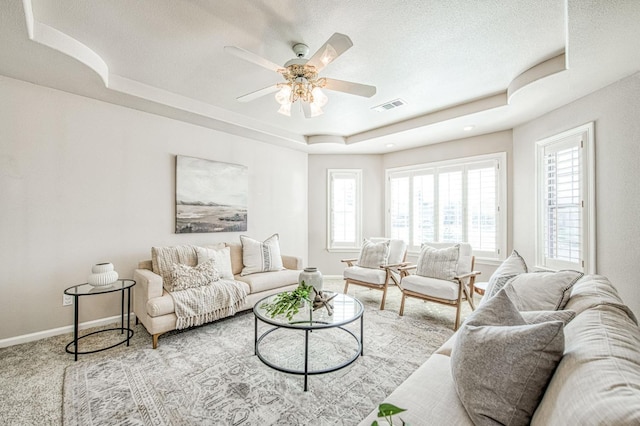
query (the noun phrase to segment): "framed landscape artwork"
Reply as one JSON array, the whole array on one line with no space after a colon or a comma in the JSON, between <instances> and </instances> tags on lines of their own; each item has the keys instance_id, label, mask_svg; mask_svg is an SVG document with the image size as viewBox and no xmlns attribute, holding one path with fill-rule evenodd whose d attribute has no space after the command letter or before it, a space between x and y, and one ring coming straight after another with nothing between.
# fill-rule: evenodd
<instances>
[{"instance_id":1,"label":"framed landscape artwork","mask_svg":"<svg viewBox=\"0 0 640 426\"><path fill-rule=\"evenodd\" d=\"M176 156L176 233L234 232L247 230L248 184L248 170L246 166L183 156Z\"/></svg>"}]
</instances>

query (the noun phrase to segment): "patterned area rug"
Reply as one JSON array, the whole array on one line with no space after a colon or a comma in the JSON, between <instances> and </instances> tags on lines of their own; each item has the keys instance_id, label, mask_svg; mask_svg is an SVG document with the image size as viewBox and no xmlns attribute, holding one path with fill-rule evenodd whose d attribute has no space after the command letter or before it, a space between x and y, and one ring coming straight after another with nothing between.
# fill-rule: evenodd
<instances>
[{"instance_id":1,"label":"patterned area rug","mask_svg":"<svg viewBox=\"0 0 640 426\"><path fill-rule=\"evenodd\" d=\"M374 298L374 303L365 303L364 326L364 355L344 369L331 373L309 376L309 391L303 392L303 376L279 372L263 364L254 353L254 317L250 311L200 327L162 337L158 349L145 348L119 352L114 356L91 361L78 361L65 370L64 385L63 424L68 425L201 425L205 424L244 425L355 425L415 370L453 333L449 324L435 324L409 317L399 317L395 310L378 311L378 298ZM310 350L311 368L320 368L345 359L356 350L353 338L345 332L324 330L311 333ZM304 348L303 331L277 331L261 352L269 359L289 367L300 368ZM359 336L359 321L351 329Z\"/></svg>"}]
</instances>

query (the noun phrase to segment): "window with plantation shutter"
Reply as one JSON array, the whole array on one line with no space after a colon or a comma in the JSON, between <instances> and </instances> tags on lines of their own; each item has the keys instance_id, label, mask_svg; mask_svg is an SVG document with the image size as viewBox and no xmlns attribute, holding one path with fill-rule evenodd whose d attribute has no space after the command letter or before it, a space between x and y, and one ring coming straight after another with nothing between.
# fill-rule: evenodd
<instances>
[{"instance_id":1,"label":"window with plantation shutter","mask_svg":"<svg viewBox=\"0 0 640 426\"><path fill-rule=\"evenodd\" d=\"M361 191L362 171L358 169L328 169L328 203L328 249L349 249L358 248L361 244L362 237L361 226Z\"/></svg>"},{"instance_id":2,"label":"window with plantation shutter","mask_svg":"<svg viewBox=\"0 0 640 426\"><path fill-rule=\"evenodd\" d=\"M506 248L506 219L500 210L500 203L506 203L506 153L499 153L455 160L387 170L387 213L386 220L388 233L391 237L406 240L411 251L418 251L424 242L470 242L477 258L496 259L503 259Z\"/></svg>"},{"instance_id":3,"label":"window with plantation shutter","mask_svg":"<svg viewBox=\"0 0 640 426\"><path fill-rule=\"evenodd\" d=\"M595 268L594 247L595 224L593 206L593 123L586 125L538 142L537 147L538 176L537 180L538 196L536 261L538 266L551 270L572 269L587 272L593 272Z\"/></svg>"}]
</instances>

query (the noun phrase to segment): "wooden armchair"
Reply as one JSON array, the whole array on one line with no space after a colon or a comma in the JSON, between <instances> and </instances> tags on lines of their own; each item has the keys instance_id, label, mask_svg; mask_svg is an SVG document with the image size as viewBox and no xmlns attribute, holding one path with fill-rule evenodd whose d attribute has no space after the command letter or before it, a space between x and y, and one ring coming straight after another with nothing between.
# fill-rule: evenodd
<instances>
[{"instance_id":1,"label":"wooden armchair","mask_svg":"<svg viewBox=\"0 0 640 426\"><path fill-rule=\"evenodd\" d=\"M418 270L418 265L407 265L399 268L401 275L399 286L402 292L402 299L399 314L403 316L406 297L411 297L456 307L456 316L453 330L457 330L459 326L462 303L466 300L474 311L475 307L473 300L475 277L481 273L474 270L475 261L470 244L460 242L458 259L455 270L450 279L443 279L439 271L431 271L428 266L435 263L426 262L421 265L428 265ZM427 251L424 247L417 262L420 264ZM415 275L409 272L416 269ZM441 249L444 245L438 245Z\"/></svg>"},{"instance_id":2,"label":"wooden armchair","mask_svg":"<svg viewBox=\"0 0 640 426\"><path fill-rule=\"evenodd\" d=\"M366 253L361 252L359 258L345 259L340 260L347 265L343 274L345 281L344 293L347 293L350 284L363 286L369 288L383 291L380 310L384 310L388 286L392 282L398 285L400 278L400 268L409 264L405 261L406 257L407 246L405 242L401 240L393 240L378 238L368 240L373 243L380 243L388 240L388 255L385 260L376 265L369 264L364 267L363 256L366 257ZM366 243L363 249L366 250Z\"/></svg>"}]
</instances>

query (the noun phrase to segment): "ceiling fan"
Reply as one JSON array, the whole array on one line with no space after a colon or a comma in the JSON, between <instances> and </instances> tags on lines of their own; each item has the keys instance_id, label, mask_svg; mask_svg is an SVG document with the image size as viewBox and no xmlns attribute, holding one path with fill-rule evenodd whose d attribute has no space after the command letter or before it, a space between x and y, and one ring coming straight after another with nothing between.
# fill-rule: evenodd
<instances>
[{"instance_id":1,"label":"ceiling fan","mask_svg":"<svg viewBox=\"0 0 640 426\"><path fill-rule=\"evenodd\" d=\"M322 107L327 103L328 99L321 89L326 89L366 97L372 97L376 92L376 87L352 82L322 77L318 79L318 73L354 45L350 38L344 34L334 33L310 59L304 59L309 52L309 47L301 43L295 44L292 48L297 57L280 66L247 50L233 46L225 46L225 51L240 58L277 72L281 74L286 81L246 94L236 99L241 102L248 102L271 93L278 92L275 96L280 106L279 113L290 116L292 103L300 101L306 118L310 118L323 114Z\"/></svg>"}]
</instances>

